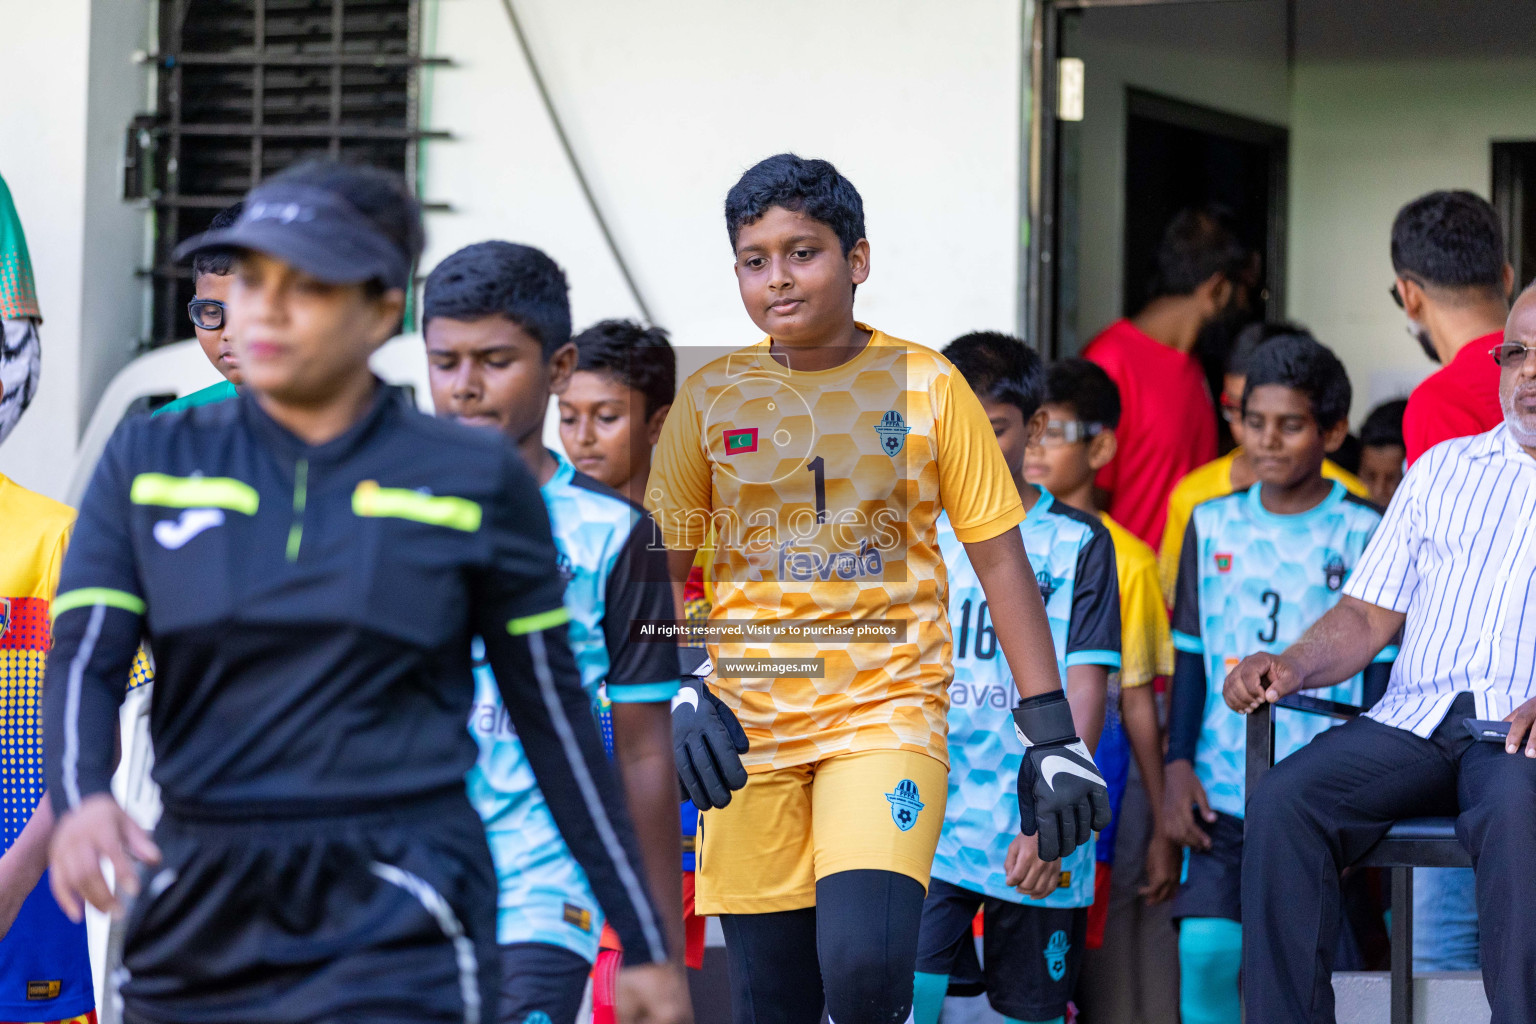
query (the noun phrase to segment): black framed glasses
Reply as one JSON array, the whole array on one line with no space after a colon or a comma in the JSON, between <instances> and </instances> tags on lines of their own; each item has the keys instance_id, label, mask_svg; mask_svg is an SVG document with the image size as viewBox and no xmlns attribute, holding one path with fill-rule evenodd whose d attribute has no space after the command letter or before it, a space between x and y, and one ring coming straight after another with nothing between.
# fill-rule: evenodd
<instances>
[{"instance_id":1,"label":"black framed glasses","mask_svg":"<svg viewBox=\"0 0 1536 1024\"><path fill-rule=\"evenodd\" d=\"M1497 364L1503 369L1510 370L1517 369L1523 365L1529 353L1536 351L1536 347L1529 346L1516 342L1506 342L1490 349L1489 353Z\"/></svg>"},{"instance_id":2,"label":"black framed glasses","mask_svg":"<svg viewBox=\"0 0 1536 1024\"><path fill-rule=\"evenodd\" d=\"M188 303L187 310L191 320L196 327L206 330L219 330L225 323L225 306L223 302L209 299L195 299Z\"/></svg>"}]
</instances>

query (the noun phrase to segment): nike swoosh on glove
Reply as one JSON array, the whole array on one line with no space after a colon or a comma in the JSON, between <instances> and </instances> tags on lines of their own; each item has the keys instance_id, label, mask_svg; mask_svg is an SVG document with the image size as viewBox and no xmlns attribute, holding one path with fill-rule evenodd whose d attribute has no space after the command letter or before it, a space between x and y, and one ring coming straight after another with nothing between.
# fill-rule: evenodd
<instances>
[{"instance_id":1,"label":"nike swoosh on glove","mask_svg":"<svg viewBox=\"0 0 1536 1024\"><path fill-rule=\"evenodd\" d=\"M683 678L681 688L672 703L672 732L675 760L680 782L687 795L701 811L724 807L730 802L732 792L745 786L748 777L740 756L750 748L747 736L732 711L711 692L703 678L693 676Z\"/></svg>"},{"instance_id":2,"label":"nike swoosh on glove","mask_svg":"<svg viewBox=\"0 0 1536 1024\"><path fill-rule=\"evenodd\" d=\"M1083 742L1077 737L1069 704L1062 690L1023 699L1013 713L1017 733L1026 750L1019 772L1018 789L1022 833L1029 836L1038 832L1038 855L1044 862L1069 855L1111 821L1111 809L1107 785Z\"/></svg>"}]
</instances>

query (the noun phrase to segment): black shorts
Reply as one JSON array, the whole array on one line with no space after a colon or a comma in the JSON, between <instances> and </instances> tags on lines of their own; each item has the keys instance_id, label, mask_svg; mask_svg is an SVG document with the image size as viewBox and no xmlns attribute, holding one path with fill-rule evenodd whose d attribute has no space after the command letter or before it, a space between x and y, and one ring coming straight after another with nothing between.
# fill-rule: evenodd
<instances>
[{"instance_id":1,"label":"black shorts","mask_svg":"<svg viewBox=\"0 0 1536 1024\"><path fill-rule=\"evenodd\" d=\"M950 975L966 966L964 947L972 942L971 922L979 908L983 914L982 974L989 1003L1001 1015L1024 1021L1047 1020L1064 1015L1079 973L1086 939L1087 908L1052 908L1017 904L966 890L938 879L932 879L923 907L916 970L923 973Z\"/></svg>"},{"instance_id":2,"label":"black shorts","mask_svg":"<svg viewBox=\"0 0 1536 1024\"><path fill-rule=\"evenodd\" d=\"M528 942L505 945L500 948L501 971L499 1023L508 1024L575 1024L585 992L586 983L593 965L573 951L545 943Z\"/></svg>"},{"instance_id":3,"label":"black shorts","mask_svg":"<svg viewBox=\"0 0 1536 1024\"><path fill-rule=\"evenodd\" d=\"M1188 850L1184 877L1171 904L1171 917L1176 920L1184 918L1223 918L1241 923L1241 872L1244 826L1243 819L1217 812L1217 820L1211 824L1196 820L1213 841L1209 851Z\"/></svg>"},{"instance_id":4,"label":"black shorts","mask_svg":"<svg viewBox=\"0 0 1536 1024\"><path fill-rule=\"evenodd\" d=\"M424 1022L492 1024L500 982L495 935L496 883L482 824L462 790L371 814L294 819L194 820L168 812L155 832L163 863L148 870L127 922L122 993L126 1024L374 1024Z\"/></svg>"}]
</instances>

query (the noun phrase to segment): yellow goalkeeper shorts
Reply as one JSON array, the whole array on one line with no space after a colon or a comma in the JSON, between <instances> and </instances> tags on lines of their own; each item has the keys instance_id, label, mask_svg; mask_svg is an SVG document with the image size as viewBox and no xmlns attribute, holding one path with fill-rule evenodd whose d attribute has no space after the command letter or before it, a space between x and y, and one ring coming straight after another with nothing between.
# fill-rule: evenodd
<instances>
[{"instance_id":1,"label":"yellow goalkeeper shorts","mask_svg":"<svg viewBox=\"0 0 1536 1024\"><path fill-rule=\"evenodd\" d=\"M891 871L916 879L926 887L944 816L948 767L926 754L908 751L868 750L834 756L819 762L754 773L727 806L700 815L695 898L699 915L776 912L814 906L816 880L842 871L867 869Z\"/></svg>"}]
</instances>

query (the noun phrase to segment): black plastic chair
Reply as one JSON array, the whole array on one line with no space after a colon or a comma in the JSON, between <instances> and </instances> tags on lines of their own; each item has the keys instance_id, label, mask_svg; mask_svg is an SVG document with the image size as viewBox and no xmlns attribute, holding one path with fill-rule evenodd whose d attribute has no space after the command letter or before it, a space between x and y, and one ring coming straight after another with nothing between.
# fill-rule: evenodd
<instances>
[{"instance_id":1,"label":"black plastic chair","mask_svg":"<svg viewBox=\"0 0 1536 1024\"><path fill-rule=\"evenodd\" d=\"M1390 953L1391 1024L1411 1024L1413 1017L1413 867L1471 867L1471 859L1455 834L1454 819L1447 817L1401 819L1393 824L1385 836L1355 864L1389 871L1391 916ZM1267 704L1247 718L1246 793L1253 794L1259 781L1275 761L1275 732L1272 706ZM1281 698L1278 706L1346 721L1359 715L1362 708L1299 694Z\"/></svg>"}]
</instances>

